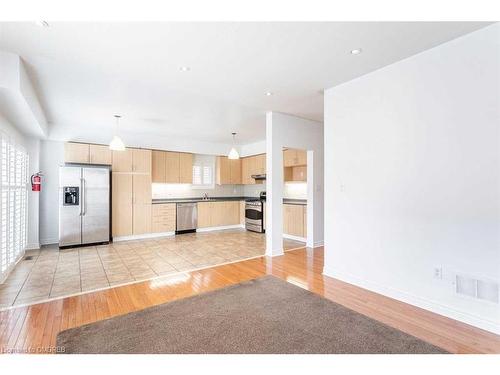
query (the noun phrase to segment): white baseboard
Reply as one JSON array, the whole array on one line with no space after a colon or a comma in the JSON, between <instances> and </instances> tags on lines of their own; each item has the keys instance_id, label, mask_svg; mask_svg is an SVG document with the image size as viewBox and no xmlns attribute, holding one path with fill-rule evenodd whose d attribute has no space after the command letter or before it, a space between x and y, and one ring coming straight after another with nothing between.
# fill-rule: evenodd
<instances>
[{"instance_id":1,"label":"white baseboard","mask_svg":"<svg viewBox=\"0 0 500 375\"><path fill-rule=\"evenodd\" d=\"M47 245L56 244L60 241L59 240L58 238L46 238L44 239L40 239L40 244L43 245Z\"/></svg>"},{"instance_id":2,"label":"white baseboard","mask_svg":"<svg viewBox=\"0 0 500 375\"><path fill-rule=\"evenodd\" d=\"M293 240L302 242L306 242L307 240L306 238L292 235L283 233L283 238L285 238Z\"/></svg>"},{"instance_id":3,"label":"white baseboard","mask_svg":"<svg viewBox=\"0 0 500 375\"><path fill-rule=\"evenodd\" d=\"M318 241L316 242L315 242L313 247L315 248L318 247L324 246L324 241Z\"/></svg>"},{"instance_id":4,"label":"white baseboard","mask_svg":"<svg viewBox=\"0 0 500 375\"><path fill-rule=\"evenodd\" d=\"M368 280L360 278L349 273L337 270L329 269L325 267L323 271L323 275L337 279L357 286L383 295L432 312L497 334L500 334L500 327L498 323L469 313L457 310L456 309L438 302L424 298L390 287Z\"/></svg>"},{"instance_id":5,"label":"white baseboard","mask_svg":"<svg viewBox=\"0 0 500 375\"><path fill-rule=\"evenodd\" d=\"M170 232L148 233L147 234L135 235L125 236L113 237L113 242L128 241L133 240L148 239L162 237L166 237L175 235L175 234L174 230Z\"/></svg>"},{"instance_id":6,"label":"white baseboard","mask_svg":"<svg viewBox=\"0 0 500 375\"><path fill-rule=\"evenodd\" d=\"M220 226L216 227L212 227L200 228L196 229L196 232L207 232L212 231L229 229L244 228L244 225L242 224L235 224L237 225Z\"/></svg>"},{"instance_id":7,"label":"white baseboard","mask_svg":"<svg viewBox=\"0 0 500 375\"><path fill-rule=\"evenodd\" d=\"M40 249L40 243L29 243L25 246L25 250L35 250Z\"/></svg>"}]
</instances>

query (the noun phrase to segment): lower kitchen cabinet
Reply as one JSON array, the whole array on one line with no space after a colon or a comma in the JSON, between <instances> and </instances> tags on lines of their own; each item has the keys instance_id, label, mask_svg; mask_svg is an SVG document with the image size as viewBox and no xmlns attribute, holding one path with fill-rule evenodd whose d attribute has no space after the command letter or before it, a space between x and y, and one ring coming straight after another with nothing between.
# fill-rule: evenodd
<instances>
[{"instance_id":1,"label":"lower kitchen cabinet","mask_svg":"<svg viewBox=\"0 0 500 375\"><path fill-rule=\"evenodd\" d=\"M167 204L156 204L152 205L152 233L172 232L176 230L176 203L169 203Z\"/></svg>"},{"instance_id":2,"label":"lower kitchen cabinet","mask_svg":"<svg viewBox=\"0 0 500 375\"><path fill-rule=\"evenodd\" d=\"M305 224L306 226L305 217L306 205L288 204L283 204L283 233L286 234L299 237L305 237L306 235Z\"/></svg>"},{"instance_id":3,"label":"lower kitchen cabinet","mask_svg":"<svg viewBox=\"0 0 500 375\"><path fill-rule=\"evenodd\" d=\"M198 228L215 227L240 224L240 201L218 201L216 202L198 202L197 206L198 210Z\"/></svg>"},{"instance_id":4,"label":"lower kitchen cabinet","mask_svg":"<svg viewBox=\"0 0 500 375\"><path fill-rule=\"evenodd\" d=\"M151 203L147 204L141 203L137 203L133 205L133 234L136 235L142 234L151 233Z\"/></svg>"}]
</instances>

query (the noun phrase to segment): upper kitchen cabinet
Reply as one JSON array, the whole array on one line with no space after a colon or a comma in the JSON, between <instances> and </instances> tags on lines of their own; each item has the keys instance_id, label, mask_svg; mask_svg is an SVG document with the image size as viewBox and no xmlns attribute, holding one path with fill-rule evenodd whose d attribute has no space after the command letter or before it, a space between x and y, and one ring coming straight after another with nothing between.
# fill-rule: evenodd
<instances>
[{"instance_id":1,"label":"upper kitchen cabinet","mask_svg":"<svg viewBox=\"0 0 500 375\"><path fill-rule=\"evenodd\" d=\"M261 175L266 174L266 154L261 154L253 156L246 157L241 159L242 181L243 184L254 184L259 183L263 180L256 181L251 175Z\"/></svg>"},{"instance_id":2,"label":"upper kitchen cabinet","mask_svg":"<svg viewBox=\"0 0 500 375\"><path fill-rule=\"evenodd\" d=\"M284 167L286 167L303 166L307 164L307 153L305 150L291 149L285 149L283 152L283 161Z\"/></svg>"},{"instance_id":3,"label":"upper kitchen cabinet","mask_svg":"<svg viewBox=\"0 0 500 375\"><path fill-rule=\"evenodd\" d=\"M81 143L76 143L70 142L65 144L65 162L68 163L93 164L100 165L112 165L112 152L107 145L101 145Z\"/></svg>"},{"instance_id":4,"label":"upper kitchen cabinet","mask_svg":"<svg viewBox=\"0 0 500 375\"><path fill-rule=\"evenodd\" d=\"M266 174L266 154L260 154L262 155L257 155L252 157L255 158L255 173L253 174L258 174L263 175L261 174Z\"/></svg>"},{"instance_id":5,"label":"upper kitchen cabinet","mask_svg":"<svg viewBox=\"0 0 500 375\"><path fill-rule=\"evenodd\" d=\"M151 174L152 168L152 151L147 149L133 149L132 156L133 156L132 161L132 172L146 174Z\"/></svg>"},{"instance_id":6,"label":"upper kitchen cabinet","mask_svg":"<svg viewBox=\"0 0 500 375\"><path fill-rule=\"evenodd\" d=\"M219 185L230 184L242 184L242 168L241 159L237 159L231 160L224 156L218 156L217 159L216 183Z\"/></svg>"},{"instance_id":7,"label":"upper kitchen cabinet","mask_svg":"<svg viewBox=\"0 0 500 375\"><path fill-rule=\"evenodd\" d=\"M136 149L128 148L123 151L112 151L112 172L136 173L147 174L151 174L152 164L151 165L152 154L151 150L143 149Z\"/></svg>"},{"instance_id":8,"label":"upper kitchen cabinet","mask_svg":"<svg viewBox=\"0 0 500 375\"><path fill-rule=\"evenodd\" d=\"M133 166L133 149L128 148L123 151L112 151L112 172L126 172L131 173Z\"/></svg>"},{"instance_id":9,"label":"upper kitchen cabinet","mask_svg":"<svg viewBox=\"0 0 500 375\"><path fill-rule=\"evenodd\" d=\"M107 145L100 145L90 144L89 151L90 164L107 165L112 165L112 152Z\"/></svg>"},{"instance_id":10,"label":"upper kitchen cabinet","mask_svg":"<svg viewBox=\"0 0 500 375\"><path fill-rule=\"evenodd\" d=\"M166 153L163 151L152 150L152 183L164 183L166 180Z\"/></svg>"},{"instance_id":11,"label":"upper kitchen cabinet","mask_svg":"<svg viewBox=\"0 0 500 375\"><path fill-rule=\"evenodd\" d=\"M152 151L152 181L156 183L192 183L193 154L165 151Z\"/></svg>"},{"instance_id":12,"label":"upper kitchen cabinet","mask_svg":"<svg viewBox=\"0 0 500 375\"><path fill-rule=\"evenodd\" d=\"M65 163L83 163L88 164L90 161L90 145L83 143L76 143L70 142L65 144Z\"/></svg>"},{"instance_id":13,"label":"upper kitchen cabinet","mask_svg":"<svg viewBox=\"0 0 500 375\"><path fill-rule=\"evenodd\" d=\"M251 176L256 167L255 166L256 159L253 157L244 157L246 158L242 158L241 165L242 163L242 184L255 184L255 181Z\"/></svg>"},{"instance_id":14,"label":"upper kitchen cabinet","mask_svg":"<svg viewBox=\"0 0 500 375\"><path fill-rule=\"evenodd\" d=\"M180 153L179 156L179 182L182 183L188 184L192 184L193 180L192 181L193 175L193 154L187 153Z\"/></svg>"},{"instance_id":15,"label":"upper kitchen cabinet","mask_svg":"<svg viewBox=\"0 0 500 375\"><path fill-rule=\"evenodd\" d=\"M165 152L166 177L164 182L169 183L180 183L180 158L178 152Z\"/></svg>"}]
</instances>

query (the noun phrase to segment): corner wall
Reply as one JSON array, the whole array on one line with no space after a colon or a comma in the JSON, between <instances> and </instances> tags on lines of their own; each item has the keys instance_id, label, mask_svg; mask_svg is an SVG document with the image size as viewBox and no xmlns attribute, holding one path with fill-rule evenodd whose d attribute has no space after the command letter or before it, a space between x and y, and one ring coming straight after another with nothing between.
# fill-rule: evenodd
<instances>
[{"instance_id":1,"label":"corner wall","mask_svg":"<svg viewBox=\"0 0 500 375\"><path fill-rule=\"evenodd\" d=\"M326 91L325 96L325 274L500 334L500 305L459 295L454 292L455 275L459 273L499 283L500 276L500 24L495 24ZM435 276L435 269L442 270L442 278Z\"/></svg>"}]
</instances>

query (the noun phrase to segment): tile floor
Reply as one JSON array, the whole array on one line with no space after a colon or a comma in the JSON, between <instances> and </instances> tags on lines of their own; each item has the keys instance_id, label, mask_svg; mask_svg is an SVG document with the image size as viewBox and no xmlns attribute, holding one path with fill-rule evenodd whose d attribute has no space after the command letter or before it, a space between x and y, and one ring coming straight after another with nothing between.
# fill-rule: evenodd
<instances>
[{"instance_id":1,"label":"tile floor","mask_svg":"<svg viewBox=\"0 0 500 375\"><path fill-rule=\"evenodd\" d=\"M120 242L102 246L93 246L61 250L56 245L44 247L40 250L27 251L25 257L32 256L31 260L21 260L4 283L0 285L0 309L11 306L35 303L52 298L56 298L151 278L215 265L263 255L265 250L265 235L246 231L242 229L220 231L196 233L155 239ZM305 243L284 239L284 249L290 249L304 246Z\"/></svg>"}]
</instances>

